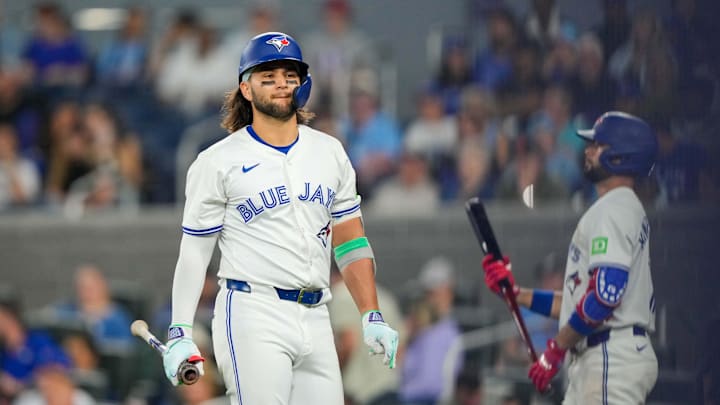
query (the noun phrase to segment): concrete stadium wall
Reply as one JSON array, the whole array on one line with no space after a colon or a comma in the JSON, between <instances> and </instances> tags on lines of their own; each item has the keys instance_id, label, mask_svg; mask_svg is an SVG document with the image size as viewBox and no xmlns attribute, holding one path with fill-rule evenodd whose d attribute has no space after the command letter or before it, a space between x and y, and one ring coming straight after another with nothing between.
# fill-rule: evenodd
<instances>
[{"instance_id":1,"label":"concrete stadium wall","mask_svg":"<svg viewBox=\"0 0 720 405\"><path fill-rule=\"evenodd\" d=\"M73 271L81 263L90 262L98 264L114 284L148 297L148 310L167 300L179 243L181 214L176 208L146 210L136 215L102 215L71 221L39 214L0 216L0 288L17 293L26 310L36 310L47 304L73 296ZM702 342L705 327L710 318L720 315L720 299L715 292L720 280L713 251L720 220L715 207L690 207L682 209L649 213L652 228L651 245L652 268L658 306L659 330L654 339L670 354L663 361L665 366L692 371L705 352ZM482 284L480 267L481 253L461 207L451 207L431 218L414 220L384 218L369 212L365 214L367 232L372 241L379 265L378 280L398 294L403 294L425 261L438 254L446 255L456 265L462 288L479 291L480 301L497 312L500 318L509 318L500 301L491 296ZM532 286L534 265L549 251L556 250L564 256L573 230L580 214L565 206L531 210L518 206L489 206L489 212L502 248L511 256L518 283Z\"/></svg>"}]
</instances>

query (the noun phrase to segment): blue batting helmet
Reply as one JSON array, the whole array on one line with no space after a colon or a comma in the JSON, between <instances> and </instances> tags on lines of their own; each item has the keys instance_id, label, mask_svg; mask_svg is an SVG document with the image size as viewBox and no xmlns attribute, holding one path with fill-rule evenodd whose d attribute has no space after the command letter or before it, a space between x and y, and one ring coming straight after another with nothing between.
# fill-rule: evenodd
<instances>
[{"instance_id":1,"label":"blue batting helmet","mask_svg":"<svg viewBox=\"0 0 720 405\"><path fill-rule=\"evenodd\" d=\"M246 46L241 56L238 74L241 82L244 74L259 65L268 62L284 60L295 62L298 66L301 79L301 84L294 90L293 97L293 102L297 109L304 106L309 97L312 84L311 76L308 72L308 65L303 61L302 52L296 40L289 35L279 32L266 32L253 37Z\"/></svg>"},{"instance_id":2,"label":"blue batting helmet","mask_svg":"<svg viewBox=\"0 0 720 405\"><path fill-rule=\"evenodd\" d=\"M646 122L639 118L623 112L612 111L605 113L597 119L592 129L582 130L577 131L577 135L589 141L593 141L609 146L606 150L602 152L599 159L602 166L611 173L617 175L649 176L654 165L658 150L658 143L654 132Z\"/></svg>"}]
</instances>

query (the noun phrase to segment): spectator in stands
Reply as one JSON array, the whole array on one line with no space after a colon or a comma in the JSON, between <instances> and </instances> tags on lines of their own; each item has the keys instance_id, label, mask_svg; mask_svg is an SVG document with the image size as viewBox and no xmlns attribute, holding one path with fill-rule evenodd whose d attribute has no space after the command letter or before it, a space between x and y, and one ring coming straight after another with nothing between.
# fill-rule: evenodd
<instances>
[{"instance_id":1,"label":"spectator in stands","mask_svg":"<svg viewBox=\"0 0 720 405\"><path fill-rule=\"evenodd\" d=\"M545 166L545 172L552 178L561 183L566 190L572 192L579 188L583 178L581 173L580 160L584 146L583 140L576 135L578 128L583 128L585 125L572 117L572 98L566 88L558 86L553 86L546 89L543 104L543 108L531 116L529 127L529 133L531 140L540 148Z\"/></svg>"},{"instance_id":2,"label":"spectator in stands","mask_svg":"<svg viewBox=\"0 0 720 405\"><path fill-rule=\"evenodd\" d=\"M21 77L22 73L22 60L21 56L23 44L25 41L24 35L19 28L21 23L18 21L12 21L12 18L6 14L8 8L4 7L0 11L0 71L17 78Z\"/></svg>"},{"instance_id":3,"label":"spectator in stands","mask_svg":"<svg viewBox=\"0 0 720 405\"><path fill-rule=\"evenodd\" d=\"M418 279L424 294L420 302L416 303L408 320L408 343L401 371L400 397L401 403L414 405L436 404L443 392L445 379L443 373L443 366L451 346L460 335L460 328L452 313L454 298L454 270L450 261L443 257L434 257L423 266ZM463 365L462 352L458 352L452 381L455 381Z\"/></svg>"},{"instance_id":4,"label":"spectator in stands","mask_svg":"<svg viewBox=\"0 0 720 405\"><path fill-rule=\"evenodd\" d=\"M502 129L500 123L496 117L496 108L492 94L479 87L472 86L464 89L462 96L460 110L457 115L458 135L458 142L455 152L448 165L440 167L436 175L441 186L441 199L447 201L459 199L463 201L471 196L480 196L486 198L491 198L495 180L505 167L509 158L509 139Z\"/></svg>"},{"instance_id":5,"label":"spectator in stands","mask_svg":"<svg viewBox=\"0 0 720 405\"><path fill-rule=\"evenodd\" d=\"M430 217L437 212L440 202L439 190L430 175L428 162L424 155L409 152L405 152L400 158L397 173L378 186L369 205L369 210L378 216L385 216L409 218Z\"/></svg>"},{"instance_id":6,"label":"spectator in stands","mask_svg":"<svg viewBox=\"0 0 720 405\"><path fill-rule=\"evenodd\" d=\"M508 138L499 121L495 99L492 94L478 87L474 86L463 90L460 109L458 113L458 149L462 149L467 145L474 143L486 150L491 161L493 173L502 171L509 158L509 149Z\"/></svg>"},{"instance_id":7,"label":"spectator in stands","mask_svg":"<svg viewBox=\"0 0 720 405\"><path fill-rule=\"evenodd\" d=\"M603 18L601 23L593 29L600 41L602 45L603 54L609 57L622 45L626 42L630 35L631 20L628 14L627 5L627 0L601 0L603 11Z\"/></svg>"},{"instance_id":8,"label":"spectator in stands","mask_svg":"<svg viewBox=\"0 0 720 405\"><path fill-rule=\"evenodd\" d=\"M35 161L39 168L43 167L46 162L39 145L42 127L46 118L43 103L24 88L22 82L16 75L0 69L0 122L6 122L12 124L16 129L19 142L18 146L22 155Z\"/></svg>"},{"instance_id":9,"label":"spectator in stands","mask_svg":"<svg viewBox=\"0 0 720 405\"><path fill-rule=\"evenodd\" d=\"M592 122L604 112L612 109L616 96L617 84L611 80L605 68L604 55L602 45L594 35L589 33L581 36L576 44L578 64L577 74L568 86L571 90L573 103L573 111L578 114L584 122Z\"/></svg>"},{"instance_id":10,"label":"spectator in stands","mask_svg":"<svg viewBox=\"0 0 720 405\"><path fill-rule=\"evenodd\" d=\"M29 330L23 322L18 309L15 305L2 302L0 306L0 352L0 404L3 400L9 401L32 384L34 373L46 363L51 362L67 365L71 364L67 356L48 334L37 330Z\"/></svg>"},{"instance_id":11,"label":"spectator in stands","mask_svg":"<svg viewBox=\"0 0 720 405\"><path fill-rule=\"evenodd\" d=\"M398 404L397 393L399 382L399 373L384 366L368 355L362 340L362 326L357 321L357 309L339 271L334 265L331 271L331 291L333 299L328 303L328 308L335 339L346 398L349 403L355 405L394 405ZM403 325L399 305L394 295L380 284L376 285L379 304L383 309L383 315L386 322L396 325ZM399 330L401 338L400 349L403 345L404 331Z\"/></svg>"},{"instance_id":12,"label":"spectator in stands","mask_svg":"<svg viewBox=\"0 0 720 405\"><path fill-rule=\"evenodd\" d=\"M237 84L237 70L240 59L245 46L253 36L266 32L279 31L283 31L279 13L281 9L279 0L249 0L245 9L246 23L241 24L227 32L220 41L219 48L220 59L224 57L222 64L225 66L225 72L220 73L220 77L227 78L227 84L226 88L234 88Z\"/></svg>"},{"instance_id":13,"label":"spectator in stands","mask_svg":"<svg viewBox=\"0 0 720 405\"><path fill-rule=\"evenodd\" d=\"M89 152L88 157L92 170L70 184L66 205L79 204L81 209L98 209L114 207L126 208L136 206L139 202L139 191L142 179L142 152L139 140L132 134L126 133L121 126L118 119L106 106L94 103L86 105L82 120L82 124L87 137Z\"/></svg>"},{"instance_id":14,"label":"spectator in stands","mask_svg":"<svg viewBox=\"0 0 720 405\"><path fill-rule=\"evenodd\" d=\"M401 135L398 124L393 118L381 111L378 97L379 85L376 75L370 70L355 71L352 83L350 116L341 122L340 127L341 136L345 141L349 157L357 172L358 182L358 191L364 198L369 197L378 183L393 173L396 167L396 163L401 151Z\"/></svg>"},{"instance_id":15,"label":"spectator in stands","mask_svg":"<svg viewBox=\"0 0 720 405\"><path fill-rule=\"evenodd\" d=\"M78 387L86 391L98 399L109 397L109 390L110 386L106 370L101 369L101 362L100 353L92 337L88 331L84 330L78 330L67 333L61 340L61 345L70 358L72 366L69 371L72 379Z\"/></svg>"},{"instance_id":16,"label":"spectator in stands","mask_svg":"<svg viewBox=\"0 0 720 405\"><path fill-rule=\"evenodd\" d=\"M657 115L661 115L670 116L677 113L678 105L679 82L678 77L677 63L668 42L660 42L653 45L648 51L646 55L646 67L641 81L642 95L642 103L641 116L649 117Z\"/></svg>"},{"instance_id":17,"label":"spectator in stands","mask_svg":"<svg viewBox=\"0 0 720 405\"><path fill-rule=\"evenodd\" d=\"M69 368L67 364L63 362L59 362L54 359L46 359L38 368L34 373L34 382L35 388L22 392L13 403L13 405L48 405L61 404L84 405L95 405L96 401L85 391L77 387L68 372Z\"/></svg>"},{"instance_id":18,"label":"spectator in stands","mask_svg":"<svg viewBox=\"0 0 720 405\"><path fill-rule=\"evenodd\" d=\"M685 80L680 88L678 100L678 111L673 114L673 126L682 137L697 143L712 150L716 150L720 145L720 139L717 135L720 127L720 115L713 112L720 101L720 92L716 91L718 81L710 74L699 74Z\"/></svg>"},{"instance_id":19,"label":"spectator in stands","mask_svg":"<svg viewBox=\"0 0 720 405\"><path fill-rule=\"evenodd\" d=\"M473 68L468 46L467 41L464 37L456 36L451 36L446 38L443 44L440 63L435 74L432 79L431 83L442 96L446 114L456 114L460 108L462 91L473 83Z\"/></svg>"},{"instance_id":20,"label":"spectator in stands","mask_svg":"<svg viewBox=\"0 0 720 405\"><path fill-rule=\"evenodd\" d=\"M358 27L354 25L351 2L347 0L323 0L322 5L322 24L320 28L308 34L304 41L304 59L313 68L313 94L310 100L311 108L320 110L329 109L334 117L342 117L346 115L351 107L351 100L347 97L350 89L353 72L358 69L375 69L378 65L378 53L368 35Z\"/></svg>"},{"instance_id":21,"label":"spectator in stands","mask_svg":"<svg viewBox=\"0 0 720 405\"><path fill-rule=\"evenodd\" d=\"M568 192L564 185L555 179L548 176L545 170L544 155L535 144L531 142L526 149L520 151L504 172L499 180L495 193L498 198L503 199L517 199L525 202L524 193L532 186L533 203L539 200L543 201L548 200L556 200L564 198L568 196Z\"/></svg>"},{"instance_id":22,"label":"spectator in stands","mask_svg":"<svg viewBox=\"0 0 720 405\"><path fill-rule=\"evenodd\" d=\"M565 85L575 78L577 73L578 57L575 42L577 39L574 32L567 32L560 35L556 38L543 60L542 67L542 75L545 82L553 84Z\"/></svg>"},{"instance_id":23,"label":"spectator in stands","mask_svg":"<svg viewBox=\"0 0 720 405\"><path fill-rule=\"evenodd\" d=\"M532 0L531 5L531 9L525 20L525 33L528 39L538 46L543 54L547 53L561 37L576 36L576 28L574 23L560 14L560 10L555 0Z\"/></svg>"},{"instance_id":24,"label":"spectator in stands","mask_svg":"<svg viewBox=\"0 0 720 405\"><path fill-rule=\"evenodd\" d=\"M474 81L487 90L493 91L509 80L512 75L512 59L519 40L519 34L515 17L510 10L503 8L498 8L490 12L487 25L488 47L480 51L474 67Z\"/></svg>"},{"instance_id":25,"label":"spectator in stands","mask_svg":"<svg viewBox=\"0 0 720 405\"><path fill-rule=\"evenodd\" d=\"M466 369L462 371L458 376L455 381L454 393L451 405L482 405L483 391L482 382L482 378L479 370Z\"/></svg>"},{"instance_id":26,"label":"spectator in stands","mask_svg":"<svg viewBox=\"0 0 720 405\"><path fill-rule=\"evenodd\" d=\"M224 93L228 87L228 78L221 76L226 68L226 56L222 54L223 50L218 44L216 30L208 26L199 24L191 31L191 36L183 40L188 43L178 45L177 50L168 54L160 64L155 78L157 94L160 100L170 105L175 105L192 120L199 119L218 112L222 104Z\"/></svg>"},{"instance_id":27,"label":"spectator in stands","mask_svg":"<svg viewBox=\"0 0 720 405\"><path fill-rule=\"evenodd\" d=\"M717 20L714 13L707 9L706 4L700 4L695 0L675 0L671 2L672 10L666 22L666 28L669 41L677 58L678 66L678 75L681 80L692 77L693 72L702 69L708 69L713 63L717 64L718 44L714 41L709 41L708 38L715 38L717 34Z\"/></svg>"},{"instance_id":28,"label":"spectator in stands","mask_svg":"<svg viewBox=\"0 0 720 405\"><path fill-rule=\"evenodd\" d=\"M8 208L26 206L30 205L38 198L41 187L41 178L36 166L32 161L20 155L18 136L13 126L9 124L0 122L0 211Z\"/></svg>"},{"instance_id":29,"label":"spectator in stands","mask_svg":"<svg viewBox=\"0 0 720 405\"><path fill-rule=\"evenodd\" d=\"M37 86L65 89L76 89L85 85L89 79L88 52L78 36L73 35L71 28L59 5L51 2L47 2L36 5L34 15L35 31L25 47L23 55L27 68L27 77ZM55 94L47 93L48 97Z\"/></svg>"},{"instance_id":30,"label":"spectator in stands","mask_svg":"<svg viewBox=\"0 0 720 405\"><path fill-rule=\"evenodd\" d=\"M477 142L468 142L458 151L456 172L457 180L457 189L455 199L462 202L472 197L478 197L486 199L494 197L494 179L491 172L492 168L492 153Z\"/></svg>"},{"instance_id":31,"label":"spectator in stands","mask_svg":"<svg viewBox=\"0 0 720 405\"><path fill-rule=\"evenodd\" d=\"M149 64L149 71L153 80L157 77L161 69L162 65L166 63L166 59L173 57L174 54L192 52L197 45L197 32L201 25L196 11L192 9L179 9L167 29L155 43L151 46L151 50Z\"/></svg>"},{"instance_id":32,"label":"spectator in stands","mask_svg":"<svg viewBox=\"0 0 720 405\"><path fill-rule=\"evenodd\" d=\"M72 101L66 101L58 104L51 113L49 122L47 135L43 141L44 150L48 161L45 182L45 194L46 200L51 206L62 205L71 184L77 179L88 173L93 169L88 157L89 153L88 139L82 124L82 112L79 104Z\"/></svg>"},{"instance_id":33,"label":"spectator in stands","mask_svg":"<svg viewBox=\"0 0 720 405\"><path fill-rule=\"evenodd\" d=\"M625 41L614 53L609 55L608 70L612 78L618 81L628 81L642 84L644 76L652 69L648 59L650 53L667 47L668 43L659 16L652 10L647 9L637 12L633 18L631 35Z\"/></svg>"},{"instance_id":34,"label":"spectator in stands","mask_svg":"<svg viewBox=\"0 0 720 405\"><path fill-rule=\"evenodd\" d=\"M136 6L128 9L125 22L116 35L111 41L102 47L97 58L96 68L97 80L101 86L115 88L134 88L145 83L146 79L146 71L149 55L149 47L147 35L147 19L146 12L140 7Z\"/></svg>"},{"instance_id":35,"label":"spectator in stands","mask_svg":"<svg viewBox=\"0 0 720 405\"><path fill-rule=\"evenodd\" d=\"M457 148L458 134L458 126L456 118L445 113L442 95L434 86L426 85L417 93L417 117L410 122L403 141L405 150L423 155L435 172L446 159L451 158Z\"/></svg>"},{"instance_id":36,"label":"spectator in stands","mask_svg":"<svg viewBox=\"0 0 720 405\"><path fill-rule=\"evenodd\" d=\"M513 56L513 74L510 80L499 87L496 92L499 116L515 116L520 133L524 132L529 116L542 106L542 96L545 85L541 75L541 60L539 47L526 43L519 46Z\"/></svg>"},{"instance_id":37,"label":"spectator in stands","mask_svg":"<svg viewBox=\"0 0 720 405\"><path fill-rule=\"evenodd\" d=\"M104 274L95 264L85 264L78 267L75 273L75 299L55 306L55 314L60 319L80 321L87 326L93 337L96 345L101 352L114 353L128 353L134 342L128 326L132 320L125 310L112 301L108 284Z\"/></svg>"},{"instance_id":38,"label":"spectator in stands","mask_svg":"<svg viewBox=\"0 0 720 405\"><path fill-rule=\"evenodd\" d=\"M718 188L716 182L711 176L713 172L710 159L706 150L700 145L684 139L674 132L667 117L658 117L653 120L652 125L657 135L659 146L659 154L654 169L654 174L660 191L655 205L662 207L680 203L718 200Z\"/></svg>"}]
</instances>

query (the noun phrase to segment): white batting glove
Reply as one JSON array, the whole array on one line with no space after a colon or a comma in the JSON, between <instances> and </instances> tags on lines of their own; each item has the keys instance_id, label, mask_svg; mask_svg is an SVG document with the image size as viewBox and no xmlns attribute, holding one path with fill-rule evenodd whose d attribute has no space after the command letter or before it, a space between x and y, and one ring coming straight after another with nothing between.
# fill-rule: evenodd
<instances>
[{"instance_id":1,"label":"white batting glove","mask_svg":"<svg viewBox=\"0 0 720 405\"><path fill-rule=\"evenodd\" d=\"M200 376L204 375L204 370L203 365L204 359L195 343L192 340L192 328L183 326L171 326L168 331L167 351L163 355L163 363L166 376L171 383L175 386L183 383L178 378L178 372L180 367L183 362L187 361L195 364L198 369Z\"/></svg>"},{"instance_id":2,"label":"white batting glove","mask_svg":"<svg viewBox=\"0 0 720 405\"><path fill-rule=\"evenodd\" d=\"M398 332L391 328L383 319L380 311L369 311L362 315L363 335L364 343L369 346L371 355L384 354L383 363L391 369L395 367L395 361L398 345Z\"/></svg>"}]
</instances>

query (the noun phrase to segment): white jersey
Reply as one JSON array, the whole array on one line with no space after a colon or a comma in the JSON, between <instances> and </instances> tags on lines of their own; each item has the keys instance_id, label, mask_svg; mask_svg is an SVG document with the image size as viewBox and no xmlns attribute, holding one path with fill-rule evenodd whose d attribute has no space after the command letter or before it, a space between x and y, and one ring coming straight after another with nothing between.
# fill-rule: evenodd
<instances>
[{"instance_id":1,"label":"white jersey","mask_svg":"<svg viewBox=\"0 0 720 405\"><path fill-rule=\"evenodd\" d=\"M184 234L207 235L218 232L221 256L218 277L289 289L329 287L329 272L331 261L331 231L333 223L360 216L360 199L356 191L355 173L341 144L336 138L300 124L297 142L285 153L265 143L248 126L239 130L201 152L188 171L184 214L182 225Z\"/></svg>"},{"instance_id":2,"label":"white jersey","mask_svg":"<svg viewBox=\"0 0 720 405\"><path fill-rule=\"evenodd\" d=\"M610 191L597 200L581 218L573 235L567 259L562 305L560 316L560 325L565 325L586 291L593 269L603 266L610 266L626 270L629 272L626 290L619 306L613 310L612 316L601 325L598 329L616 328L635 325L641 326L650 331L654 331L655 315L655 303L650 269L649 246L649 223L641 203L631 188L621 187Z\"/></svg>"}]
</instances>

